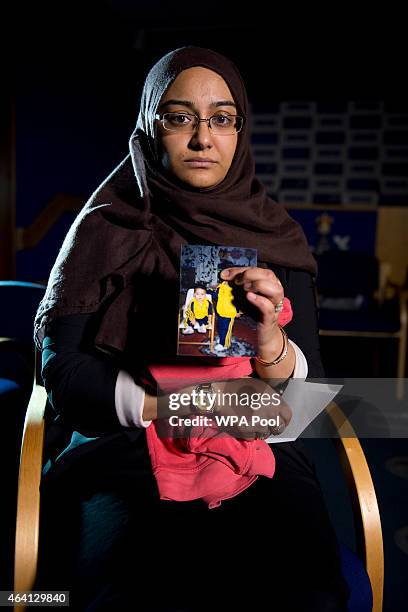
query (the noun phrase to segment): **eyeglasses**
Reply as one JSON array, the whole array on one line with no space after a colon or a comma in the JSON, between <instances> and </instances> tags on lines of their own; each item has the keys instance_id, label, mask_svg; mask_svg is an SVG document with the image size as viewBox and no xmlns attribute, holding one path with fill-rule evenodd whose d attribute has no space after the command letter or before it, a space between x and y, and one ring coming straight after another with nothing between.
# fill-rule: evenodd
<instances>
[{"instance_id":1,"label":"eyeglasses","mask_svg":"<svg viewBox=\"0 0 408 612\"><path fill-rule=\"evenodd\" d=\"M200 122L206 122L208 126L214 134L221 135L232 135L238 133L242 129L244 121L243 117L237 115L223 114L221 113L215 114L208 118L200 118L196 115L183 112L170 112L162 114L156 114L155 118L160 121L165 129L172 132L189 133L195 132Z\"/></svg>"}]
</instances>

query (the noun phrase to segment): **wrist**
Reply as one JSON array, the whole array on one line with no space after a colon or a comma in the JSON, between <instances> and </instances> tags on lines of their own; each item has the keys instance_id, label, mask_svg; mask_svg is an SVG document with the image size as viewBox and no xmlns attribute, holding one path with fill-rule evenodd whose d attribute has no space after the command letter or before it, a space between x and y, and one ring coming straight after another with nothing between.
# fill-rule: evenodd
<instances>
[{"instance_id":1,"label":"wrist","mask_svg":"<svg viewBox=\"0 0 408 612\"><path fill-rule=\"evenodd\" d=\"M157 397L146 393L145 394L144 404L142 414L142 421L149 421L157 419Z\"/></svg>"},{"instance_id":2,"label":"wrist","mask_svg":"<svg viewBox=\"0 0 408 612\"><path fill-rule=\"evenodd\" d=\"M258 342L258 348L257 355L263 360L270 362L275 360L282 352L284 348L285 338L278 324L275 324L273 332L268 340L264 342Z\"/></svg>"},{"instance_id":3,"label":"wrist","mask_svg":"<svg viewBox=\"0 0 408 612\"><path fill-rule=\"evenodd\" d=\"M256 358L254 358L253 365L256 372L261 379L266 380L286 379L291 376L295 366L296 358L294 350L290 342L288 340L288 351L286 357L281 361L275 365L269 366L262 365Z\"/></svg>"},{"instance_id":4,"label":"wrist","mask_svg":"<svg viewBox=\"0 0 408 612\"><path fill-rule=\"evenodd\" d=\"M288 354L289 346L288 341L288 337L284 329L279 324L278 326L281 334L282 344L281 349L278 355L268 359L263 356L262 357L260 351L255 357L255 361L263 367L275 366L285 360Z\"/></svg>"}]
</instances>

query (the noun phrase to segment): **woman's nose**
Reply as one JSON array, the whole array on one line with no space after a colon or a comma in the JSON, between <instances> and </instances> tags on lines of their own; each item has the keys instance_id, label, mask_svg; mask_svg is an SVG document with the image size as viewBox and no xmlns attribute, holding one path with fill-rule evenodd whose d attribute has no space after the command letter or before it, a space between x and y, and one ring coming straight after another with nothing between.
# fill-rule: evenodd
<instances>
[{"instance_id":1,"label":"woman's nose","mask_svg":"<svg viewBox=\"0 0 408 612\"><path fill-rule=\"evenodd\" d=\"M192 136L190 143L195 147L204 148L208 148L212 147L212 137L211 130L206 122L203 121L198 123L198 125Z\"/></svg>"}]
</instances>

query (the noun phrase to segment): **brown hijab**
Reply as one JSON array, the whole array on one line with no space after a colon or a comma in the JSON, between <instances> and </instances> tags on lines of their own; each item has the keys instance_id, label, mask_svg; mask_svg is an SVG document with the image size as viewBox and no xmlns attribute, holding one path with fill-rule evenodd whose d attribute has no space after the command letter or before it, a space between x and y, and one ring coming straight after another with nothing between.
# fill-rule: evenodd
<instances>
[{"instance_id":1,"label":"brown hijab","mask_svg":"<svg viewBox=\"0 0 408 612\"><path fill-rule=\"evenodd\" d=\"M263 185L255 176L249 129L250 121L247 95L241 76L233 63L214 51L196 47L184 47L168 53L155 64L148 75L143 90L137 126L130 140L130 153L96 190L77 217L67 235L51 272L46 294L39 307L35 321L35 337L39 349L47 325L58 315L99 312L98 327L95 333L95 345L104 351L121 353L132 346L149 352L148 347L153 346L156 353L155 330L161 329L160 344L175 354L173 332L168 333L167 345L163 340L163 329L173 330L178 306L180 247L184 244L209 244L257 248L260 265L273 264L316 272L316 263L309 250L303 231L282 206L269 198ZM205 67L219 73L228 84L237 106L237 113L245 117L244 127L240 133L234 159L225 179L215 187L202 189L183 187L164 174L156 155L155 117L161 98L180 72L195 66Z\"/></svg>"}]
</instances>

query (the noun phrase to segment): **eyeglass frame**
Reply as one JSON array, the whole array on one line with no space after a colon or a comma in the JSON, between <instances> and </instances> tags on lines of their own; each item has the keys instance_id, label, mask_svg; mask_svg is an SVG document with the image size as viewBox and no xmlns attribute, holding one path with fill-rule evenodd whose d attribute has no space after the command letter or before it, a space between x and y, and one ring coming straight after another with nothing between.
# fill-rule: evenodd
<instances>
[{"instance_id":1,"label":"eyeglass frame","mask_svg":"<svg viewBox=\"0 0 408 612\"><path fill-rule=\"evenodd\" d=\"M209 129L213 130L210 123L212 118L220 114L221 113L216 113L212 115L208 118L201 118L197 115L193 113L189 113L184 111L170 111L163 113L155 113L155 119L161 121L162 125L165 130L173 132L178 132L178 127L173 130L169 129L164 126L164 116L171 114L181 114L196 118L196 123L191 132L184 132L187 133L194 133L198 128L200 122L206 122ZM233 115L229 114L225 116L231 117L236 119L238 118L242 120L242 123L240 129L228 134L224 134L225 136L230 135L238 134L242 129L245 121L245 117L238 115ZM222 135L222 133L217 133L217 135Z\"/></svg>"}]
</instances>

